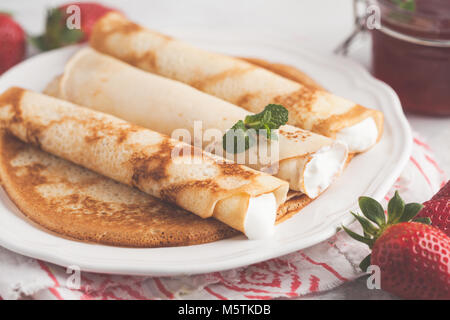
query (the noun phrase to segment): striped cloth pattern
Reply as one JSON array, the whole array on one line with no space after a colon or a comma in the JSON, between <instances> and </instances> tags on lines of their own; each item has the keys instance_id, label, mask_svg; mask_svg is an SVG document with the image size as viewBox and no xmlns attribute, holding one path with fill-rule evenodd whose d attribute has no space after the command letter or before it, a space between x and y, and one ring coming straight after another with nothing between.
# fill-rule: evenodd
<instances>
[{"instance_id":1,"label":"striped cloth pattern","mask_svg":"<svg viewBox=\"0 0 450 320\"><path fill-rule=\"evenodd\" d=\"M368 249L363 245L351 240L345 233L341 232L330 239L307 249L299 251L277 258L234 270L192 276L155 278L149 277L124 276L88 273L82 272L79 288L75 289L65 268L17 254L0 247L0 299L17 299L25 296L37 299L154 299L270 299L284 297L295 297L329 290L363 275L357 265L368 253ZM383 205L387 203L395 190L399 190L405 201L425 202L445 184L446 180L444 173L438 166L428 145L415 134L413 150L409 162L391 190L385 197ZM354 229L359 228L353 224Z\"/></svg>"}]
</instances>

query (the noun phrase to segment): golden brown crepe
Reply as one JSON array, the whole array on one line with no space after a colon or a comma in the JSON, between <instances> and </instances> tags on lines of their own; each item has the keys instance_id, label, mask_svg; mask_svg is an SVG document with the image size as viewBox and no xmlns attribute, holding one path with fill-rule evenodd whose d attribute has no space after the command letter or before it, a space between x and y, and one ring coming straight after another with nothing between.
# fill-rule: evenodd
<instances>
[{"instance_id":1,"label":"golden brown crepe","mask_svg":"<svg viewBox=\"0 0 450 320\"><path fill-rule=\"evenodd\" d=\"M213 218L202 219L196 215L130 187L43 151L33 145L24 143L11 135L0 131L0 180L9 197L29 219L43 227L60 235L74 239L110 245L133 247L162 247L200 244L220 240L239 234L239 232Z\"/></svg>"},{"instance_id":2,"label":"golden brown crepe","mask_svg":"<svg viewBox=\"0 0 450 320\"><path fill-rule=\"evenodd\" d=\"M383 127L383 117L381 112L360 105L327 92L309 87L280 76L256 65L234 58L201 50L156 32L151 31L131 22L119 13L109 13L95 24L89 44L97 50L115 57L144 70L186 83L200 90L242 107L253 113L258 113L269 103L283 104L290 112L289 124L333 138L340 137L351 142L350 152L358 152L365 151L381 138ZM363 122L363 127L357 127L357 132L370 131L369 141L364 143L353 141L351 136L356 131L353 127Z\"/></svg>"},{"instance_id":3,"label":"golden brown crepe","mask_svg":"<svg viewBox=\"0 0 450 320\"><path fill-rule=\"evenodd\" d=\"M23 141L34 144L46 151L120 182L133 186L151 195L175 204L203 218L213 217L242 232L251 237L249 229L257 228L261 225L253 226L264 221L264 215L258 216L254 215L249 226L247 222L252 204L260 200L274 205L274 210L267 210L267 216L273 215L272 227L275 220L276 207L285 201L288 188L287 183L269 175L227 161L153 131L136 126L112 116L90 110L67 102L19 88L11 88L0 96L0 123L2 127Z\"/></svg>"}]
</instances>

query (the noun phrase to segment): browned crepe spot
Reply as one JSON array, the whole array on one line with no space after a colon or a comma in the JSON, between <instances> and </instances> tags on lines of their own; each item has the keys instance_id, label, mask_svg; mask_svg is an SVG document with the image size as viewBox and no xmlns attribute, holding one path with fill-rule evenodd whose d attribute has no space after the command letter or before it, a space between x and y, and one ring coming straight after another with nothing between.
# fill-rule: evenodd
<instances>
[{"instance_id":1,"label":"browned crepe spot","mask_svg":"<svg viewBox=\"0 0 450 320\"><path fill-rule=\"evenodd\" d=\"M157 56L155 52L156 51L152 51L148 50L143 54L142 55L132 54L120 57L123 61L133 66L138 67L144 67L148 70L154 72L158 71L157 66Z\"/></svg>"},{"instance_id":2,"label":"browned crepe spot","mask_svg":"<svg viewBox=\"0 0 450 320\"><path fill-rule=\"evenodd\" d=\"M335 134L334 132L342 128L334 127L337 125L343 127L347 124L346 121L348 119L352 119L361 117L361 115L367 112L367 109L360 105L356 105L346 112L341 114L336 114L331 116L316 123L312 129L312 131L320 133L334 138Z\"/></svg>"},{"instance_id":3,"label":"browned crepe spot","mask_svg":"<svg viewBox=\"0 0 450 320\"><path fill-rule=\"evenodd\" d=\"M245 57L240 59L263 68L267 70L277 74L283 77L294 81L299 83L312 90L325 90L322 86L303 72L299 70L294 67L288 65L277 63L273 63L266 61L262 59L254 58L249 58Z\"/></svg>"},{"instance_id":4,"label":"browned crepe spot","mask_svg":"<svg viewBox=\"0 0 450 320\"><path fill-rule=\"evenodd\" d=\"M205 77L200 80L196 80L190 83L190 85L200 90L201 91L205 88L209 86L214 85L228 79L241 76L245 74L250 71L254 70L256 68L253 66L251 66L247 68L236 67L238 68L232 68L216 74L206 77Z\"/></svg>"},{"instance_id":5,"label":"browned crepe spot","mask_svg":"<svg viewBox=\"0 0 450 320\"><path fill-rule=\"evenodd\" d=\"M237 98L235 102L236 105L244 107L249 105L250 104L252 99L256 98L261 93L257 93L253 92L254 93L247 93Z\"/></svg>"},{"instance_id":6,"label":"browned crepe spot","mask_svg":"<svg viewBox=\"0 0 450 320\"><path fill-rule=\"evenodd\" d=\"M314 200L310 198L303 194L299 194L289 199L278 208L277 213L276 220L276 224L278 224L288 219L297 213L303 208Z\"/></svg>"},{"instance_id":7,"label":"browned crepe spot","mask_svg":"<svg viewBox=\"0 0 450 320\"><path fill-rule=\"evenodd\" d=\"M351 125L355 123L350 124L343 120L352 119L356 114L356 119L363 114L361 113L369 113L376 123L379 132L378 141L381 139L383 128L383 124L384 120L381 112L371 109L367 109L359 105L355 105L351 110L341 115L336 115L317 124L311 131L319 133L334 138L335 132L347 125ZM306 74L292 66L276 63L272 63L261 59L253 58L240 58L240 59L261 67L277 74L301 84L312 91L328 91ZM245 106L252 97L251 96L245 101L240 105ZM295 109L287 109L291 112L295 112ZM333 127L337 125L341 126L339 128ZM302 119L300 113L299 115L300 119ZM244 97L251 94L246 94ZM292 103L290 100L288 103Z\"/></svg>"},{"instance_id":8,"label":"browned crepe spot","mask_svg":"<svg viewBox=\"0 0 450 320\"><path fill-rule=\"evenodd\" d=\"M0 106L0 107L4 107L5 106L10 105L14 113L13 117L12 122L18 122L22 120L21 116L20 103L22 98L25 91L21 88L16 87L12 87L5 92L1 95Z\"/></svg>"},{"instance_id":9,"label":"browned crepe spot","mask_svg":"<svg viewBox=\"0 0 450 320\"><path fill-rule=\"evenodd\" d=\"M280 129L279 132L279 134L285 136L287 139L292 140L300 140L302 141L311 136L311 132L303 130L299 130L301 129L292 132L290 131L286 131L282 129Z\"/></svg>"},{"instance_id":10,"label":"browned crepe spot","mask_svg":"<svg viewBox=\"0 0 450 320\"><path fill-rule=\"evenodd\" d=\"M256 174L252 171L244 169L245 168L234 163L220 163L219 165L221 172L222 175L227 176L239 176L243 178L244 179L249 179L255 175Z\"/></svg>"},{"instance_id":11,"label":"browned crepe spot","mask_svg":"<svg viewBox=\"0 0 450 320\"><path fill-rule=\"evenodd\" d=\"M297 114L299 108L310 108L310 107L316 99L316 90L312 90L302 86L299 90L292 92L288 94L278 96L273 99L272 103L280 104L287 108L289 111Z\"/></svg>"},{"instance_id":12,"label":"browned crepe spot","mask_svg":"<svg viewBox=\"0 0 450 320\"><path fill-rule=\"evenodd\" d=\"M106 47L109 36L113 34L121 34L125 35L139 32L144 28L128 20L114 21L114 23L109 23L107 16L107 14L94 25L90 41L90 45L98 51L101 52L107 53ZM143 55L139 55L135 53L119 57L121 59L134 66L140 66L145 65L149 70L156 71L157 69L157 56L155 52L148 49ZM172 40L172 38L161 33L153 32L153 34L163 39L167 43ZM113 15L117 15L117 13L110 13Z\"/></svg>"},{"instance_id":13,"label":"browned crepe spot","mask_svg":"<svg viewBox=\"0 0 450 320\"><path fill-rule=\"evenodd\" d=\"M193 190L207 188L213 192L218 192L223 190L216 182L211 179L204 179L206 180L193 181L177 184L173 184L168 187L164 188L160 191L160 195L162 199L173 203L177 203L177 196L184 190L189 189Z\"/></svg>"},{"instance_id":14,"label":"browned crepe spot","mask_svg":"<svg viewBox=\"0 0 450 320\"><path fill-rule=\"evenodd\" d=\"M107 14L95 24L91 33L90 44L91 42L92 46L102 48L104 44L108 37L112 34L118 33L126 35L132 33L136 33L142 30L141 26L128 20L124 20L119 23L105 25L104 18L108 16Z\"/></svg>"},{"instance_id":15,"label":"browned crepe spot","mask_svg":"<svg viewBox=\"0 0 450 320\"><path fill-rule=\"evenodd\" d=\"M149 156L149 155L138 153L133 154L131 160L130 158L130 163L133 170L132 180L131 180L130 184L134 186L139 186L141 180L145 180L149 178L155 181L159 181L169 176L166 169L170 162L173 147L169 139L165 139L159 144L158 148L159 148L158 152Z\"/></svg>"},{"instance_id":16,"label":"browned crepe spot","mask_svg":"<svg viewBox=\"0 0 450 320\"><path fill-rule=\"evenodd\" d=\"M82 120L75 117L62 117L61 119L52 121L46 125L38 125L32 122L23 120L22 117L22 111L20 107L20 102L25 91L24 89L14 87L9 89L0 96L0 109L6 106L10 106L13 113L12 119L8 120L12 123L22 123L26 129L26 141L35 145L40 146L40 136L43 131L55 125L70 121L79 123L88 124L88 130L89 134L84 137L85 141L89 143L94 143L106 136L113 136L117 137L117 141L121 143L125 141L130 133L138 131L140 128L132 124L126 124L122 127L112 126L107 122L100 121L97 119L92 119L88 118Z\"/></svg>"}]
</instances>

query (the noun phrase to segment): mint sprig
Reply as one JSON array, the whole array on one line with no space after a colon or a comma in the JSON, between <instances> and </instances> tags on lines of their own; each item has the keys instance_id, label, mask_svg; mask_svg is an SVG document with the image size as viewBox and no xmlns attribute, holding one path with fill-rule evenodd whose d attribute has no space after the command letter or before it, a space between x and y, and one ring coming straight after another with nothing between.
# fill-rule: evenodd
<instances>
[{"instance_id":1,"label":"mint sprig","mask_svg":"<svg viewBox=\"0 0 450 320\"><path fill-rule=\"evenodd\" d=\"M261 134L264 130L268 140L273 139L277 139L277 137L272 131L287 123L288 119L288 110L281 105L274 104L270 104L265 107L263 111L257 114L246 116L244 120L240 120L229 129L223 136L223 149L230 153L242 153L256 143L257 139L257 135Z\"/></svg>"},{"instance_id":2,"label":"mint sprig","mask_svg":"<svg viewBox=\"0 0 450 320\"><path fill-rule=\"evenodd\" d=\"M371 249L375 242L383 233L388 227L398 223L412 221L426 224L430 224L431 220L428 218L414 218L424 206L418 203L411 203L405 204L396 190L394 196L389 200L387 211L387 219L381 205L379 202L369 197L359 197L359 206L364 216L358 215L352 212L351 213L361 225L363 229L363 235L360 235L343 226L343 228L349 236L358 241L366 243ZM365 272L370 264L370 254L360 264L360 268Z\"/></svg>"}]
</instances>

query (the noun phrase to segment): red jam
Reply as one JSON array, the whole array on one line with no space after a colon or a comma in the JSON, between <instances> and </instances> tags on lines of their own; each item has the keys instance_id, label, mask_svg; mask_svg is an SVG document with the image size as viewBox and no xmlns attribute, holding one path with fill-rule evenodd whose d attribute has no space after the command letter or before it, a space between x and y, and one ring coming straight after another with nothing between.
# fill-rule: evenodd
<instances>
[{"instance_id":1,"label":"red jam","mask_svg":"<svg viewBox=\"0 0 450 320\"><path fill-rule=\"evenodd\" d=\"M381 29L372 31L373 50L372 61L372 71L374 76L388 83L398 94L405 111L429 115L450 116L450 46L446 46L450 39L450 0L414 0L415 7L407 9L400 8L396 1L390 0L378 0L381 16ZM382 30L391 29L394 33ZM420 40L425 40L426 45Z\"/></svg>"}]
</instances>

